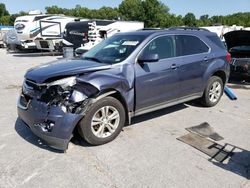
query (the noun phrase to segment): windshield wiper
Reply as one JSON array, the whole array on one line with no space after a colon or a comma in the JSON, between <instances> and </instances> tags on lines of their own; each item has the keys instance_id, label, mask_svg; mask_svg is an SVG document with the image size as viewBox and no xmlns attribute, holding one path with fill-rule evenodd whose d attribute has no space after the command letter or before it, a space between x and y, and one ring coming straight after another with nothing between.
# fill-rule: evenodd
<instances>
[{"instance_id":1,"label":"windshield wiper","mask_svg":"<svg viewBox=\"0 0 250 188\"><path fill-rule=\"evenodd\" d=\"M85 56L87 57L83 57L83 59L90 60L101 63L103 63L101 60L95 57L89 57Z\"/></svg>"}]
</instances>

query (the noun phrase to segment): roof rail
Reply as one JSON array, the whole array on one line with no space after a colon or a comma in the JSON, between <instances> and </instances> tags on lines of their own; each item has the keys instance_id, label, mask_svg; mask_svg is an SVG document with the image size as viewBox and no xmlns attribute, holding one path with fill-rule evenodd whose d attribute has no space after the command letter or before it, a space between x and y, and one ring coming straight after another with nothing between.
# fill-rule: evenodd
<instances>
[{"instance_id":1,"label":"roof rail","mask_svg":"<svg viewBox=\"0 0 250 188\"><path fill-rule=\"evenodd\" d=\"M144 29L140 29L143 30L162 30L162 28L142 28Z\"/></svg>"},{"instance_id":2,"label":"roof rail","mask_svg":"<svg viewBox=\"0 0 250 188\"><path fill-rule=\"evenodd\" d=\"M167 29L170 30L191 30L204 31L210 31L204 28L194 27L171 27Z\"/></svg>"}]
</instances>

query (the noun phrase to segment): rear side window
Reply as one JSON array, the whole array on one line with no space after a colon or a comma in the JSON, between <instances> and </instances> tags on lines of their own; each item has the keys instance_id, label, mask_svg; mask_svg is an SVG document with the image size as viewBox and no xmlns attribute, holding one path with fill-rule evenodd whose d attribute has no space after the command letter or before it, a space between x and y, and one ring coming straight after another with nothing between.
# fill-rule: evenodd
<instances>
[{"instance_id":1,"label":"rear side window","mask_svg":"<svg viewBox=\"0 0 250 188\"><path fill-rule=\"evenodd\" d=\"M227 48L225 46L219 38L220 37L214 36L207 36L207 38L211 41L217 46L222 49L223 49Z\"/></svg>"},{"instance_id":2,"label":"rear side window","mask_svg":"<svg viewBox=\"0 0 250 188\"><path fill-rule=\"evenodd\" d=\"M189 35L177 35L176 38L177 56L181 56L192 55L196 54L205 53L209 51L209 47L201 40L198 37Z\"/></svg>"},{"instance_id":3,"label":"rear side window","mask_svg":"<svg viewBox=\"0 0 250 188\"><path fill-rule=\"evenodd\" d=\"M164 59L174 57L176 57L176 50L174 36L161 36L151 41L146 47L143 51L142 53L145 54L157 54L159 55L159 59Z\"/></svg>"}]
</instances>

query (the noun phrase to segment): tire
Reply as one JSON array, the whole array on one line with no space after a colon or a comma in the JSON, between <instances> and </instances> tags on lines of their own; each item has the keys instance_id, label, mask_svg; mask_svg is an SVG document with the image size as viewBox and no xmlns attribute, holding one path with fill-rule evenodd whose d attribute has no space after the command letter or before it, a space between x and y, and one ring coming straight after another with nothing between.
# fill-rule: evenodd
<instances>
[{"instance_id":1,"label":"tire","mask_svg":"<svg viewBox=\"0 0 250 188\"><path fill-rule=\"evenodd\" d=\"M92 105L88 111L87 112L85 116L80 122L78 126L78 130L81 137L85 139L89 144L94 145L101 145L109 142L113 140L118 136L122 129L125 123L125 110L122 104L116 99L112 97L106 97L102 99L101 99Z\"/></svg>"},{"instance_id":2,"label":"tire","mask_svg":"<svg viewBox=\"0 0 250 188\"><path fill-rule=\"evenodd\" d=\"M221 78L217 76L212 76L209 80L207 85L204 91L204 93L201 99L201 103L206 107L212 107L216 105L219 102L224 91L224 86Z\"/></svg>"}]
</instances>

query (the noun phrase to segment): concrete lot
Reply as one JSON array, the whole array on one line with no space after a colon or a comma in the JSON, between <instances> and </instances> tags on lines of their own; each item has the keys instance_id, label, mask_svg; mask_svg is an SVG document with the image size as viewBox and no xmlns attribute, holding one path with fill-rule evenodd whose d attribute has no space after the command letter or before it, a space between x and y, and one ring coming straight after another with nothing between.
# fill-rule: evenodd
<instances>
[{"instance_id":1,"label":"concrete lot","mask_svg":"<svg viewBox=\"0 0 250 188\"><path fill-rule=\"evenodd\" d=\"M80 145L71 143L66 153L59 153L47 147L36 137L17 119L16 106L16 101L26 70L35 66L61 57L43 56L38 56L6 54L5 50L1 49L0 54L1 71L0 76L0 127L0 187L95 187L193 187L219 187L250 187L249 175L250 165L250 86L242 86L232 85L233 91L238 97L238 101L231 101L224 95L220 103L215 108L203 108L192 103L179 105L135 118L132 125L126 127L116 140L106 145L95 147L89 147L83 141ZM212 160L205 154L175 139L187 133L185 128L197 125L203 122L208 122L224 139L218 143L223 144L228 143L243 149L222 164Z\"/></svg>"}]
</instances>

